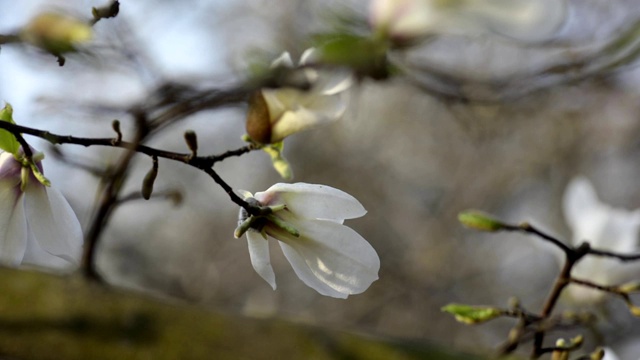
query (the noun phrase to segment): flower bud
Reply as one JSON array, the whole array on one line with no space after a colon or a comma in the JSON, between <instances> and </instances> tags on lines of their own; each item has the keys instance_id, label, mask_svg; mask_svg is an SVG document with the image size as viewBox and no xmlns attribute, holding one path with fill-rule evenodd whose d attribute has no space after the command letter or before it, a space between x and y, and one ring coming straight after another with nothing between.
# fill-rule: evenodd
<instances>
[{"instance_id":1,"label":"flower bud","mask_svg":"<svg viewBox=\"0 0 640 360\"><path fill-rule=\"evenodd\" d=\"M87 23L75 18L65 15L57 13L42 13L31 20L21 31L20 36L22 40L53 54L60 54L67 52L75 51L77 44L88 41L92 36L92 29Z\"/></svg>"},{"instance_id":2,"label":"flower bud","mask_svg":"<svg viewBox=\"0 0 640 360\"><path fill-rule=\"evenodd\" d=\"M154 183L157 176L158 170L158 161L155 156L153 159L153 166L146 175L143 181L141 190L142 196L145 200L149 200L153 191Z\"/></svg>"},{"instance_id":3,"label":"flower bud","mask_svg":"<svg viewBox=\"0 0 640 360\"><path fill-rule=\"evenodd\" d=\"M190 150L191 150L194 157L197 156L198 145L197 136L195 132L191 130L185 131L184 138Z\"/></svg>"},{"instance_id":4,"label":"flower bud","mask_svg":"<svg viewBox=\"0 0 640 360\"><path fill-rule=\"evenodd\" d=\"M262 91L255 91L251 96L249 100L249 107L247 115L246 128L248 134L252 140L262 144L270 143L271 141L272 126L269 111L268 105L263 95Z\"/></svg>"}]
</instances>

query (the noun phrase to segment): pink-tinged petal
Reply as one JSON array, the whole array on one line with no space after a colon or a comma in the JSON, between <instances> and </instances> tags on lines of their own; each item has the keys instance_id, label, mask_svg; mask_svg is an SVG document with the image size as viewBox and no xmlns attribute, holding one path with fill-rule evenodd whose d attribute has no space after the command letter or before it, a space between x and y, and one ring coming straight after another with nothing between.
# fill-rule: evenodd
<instances>
[{"instance_id":1,"label":"pink-tinged petal","mask_svg":"<svg viewBox=\"0 0 640 360\"><path fill-rule=\"evenodd\" d=\"M20 264L23 258L27 244L27 223L24 208L24 202L22 197L18 195L13 186L8 186L6 181L0 181L0 262L7 265L16 266Z\"/></svg>"},{"instance_id":2,"label":"pink-tinged petal","mask_svg":"<svg viewBox=\"0 0 640 360\"><path fill-rule=\"evenodd\" d=\"M246 232L250 257L253 268L264 280L268 282L275 291L276 288L275 275L270 262L270 258L268 241L262 237L261 233L251 230Z\"/></svg>"},{"instance_id":3,"label":"pink-tinged petal","mask_svg":"<svg viewBox=\"0 0 640 360\"><path fill-rule=\"evenodd\" d=\"M268 234L280 240L285 255L300 278L308 285L324 295L343 298L351 294L358 294L364 292L378 277L380 262L378 255L368 242L354 230L346 226L329 221L315 220L305 220L292 224L300 233L300 237L296 238L287 232L272 225L266 228Z\"/></svg>"},{"instance_id":4,"label":"pink-tinged petal","mask_svg":"<svg viewBox=\"0 0 640 360\"><path fill-rule=\"evenodd\" d=\"M291 184L279 183L272 186L264 192L255 193L255 198L262 203L266 205L271 205L286 204L288 211L296 216L313 219L327 219L339 221L346 219L357 218L366 214L366 211L360 202L352 196L340 190L328 186L304 183L297 183Z\"/></svg>"},{"instance_id":5,"label":"pink-tinged petal","mask_svg":"<svg viewBox=\"0 0 640 360\"><path fill-rule=\"evenodd\" d=\"M9 181L14 185L18 185L20 181L20 176L22 168L21 164L15 160L14 156L10 153L1 151L0 154L0 180L5 181Z\"/></svg>"},{"instance_id":6,"label":"pink-tinged petal","mask_svg":"<svg viewBox=\"0 0 640 360\"><path fill-rule=\"evenodd\" d=\"M64 259L76 265L81 253L83 240L81 227L75 213L59 191L53 188L48 189L38 183L30 183L25 194L25 209L29 224L29 230L34 239L44 251Z\"/></svg>"}]
</instances>

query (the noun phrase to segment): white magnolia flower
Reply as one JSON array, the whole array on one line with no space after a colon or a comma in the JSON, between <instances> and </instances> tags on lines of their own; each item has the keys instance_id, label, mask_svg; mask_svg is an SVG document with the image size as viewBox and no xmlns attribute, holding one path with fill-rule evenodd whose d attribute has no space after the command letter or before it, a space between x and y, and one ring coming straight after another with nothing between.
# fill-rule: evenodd
<instances>
[{"instance_id":1,"label":"white magnolia flower","mask_svg":"<svg viewBox=\"0 0 640 360\"><path fill-rule=\"evenodd\" d=\"M252 139L261 143L272 143L281 141L286 137L294 133L338 120L346 112L348 101L348 90L353 82L350 72L335 70L318 70L310 67L302 70L305 78L312 87L308 90L287 87L274 89L262 89L251 99L247 122L247 130ZM284 67L289 68L295 67L289 53L285 52L272 63L272 68ZM315 49L307 49L302 55L299 63L300 67L314 63Z\"/></svg>"},{"instance_id":2,"label":"white magnolia flower","mask_svg":"<svg viewBox=\"0 0 640 360\"><path fill-rule=\"evenodd\" d=\"M619 358L615 352L610 348L609 347L605 347L604 349L603 347L605 354L604 352L604 357L601 359L604 360L619 360Z\"/></svg>"},{"instance_id":3,"label":"white magnolia flower","mask_svg":"<svg viewBox=\"0 0 640 360\"><path fill-rule=\"evenodd\" d=\"M271 265L267 237L277 239L283 252L299 278L307 285L323 295L339 298L345 298L349 295L362 293L377 279L380 263L377 253L366 240L355 231L342 224L344 220L363 216L366 212L362 205L352 196L340 190L326 186L302 183L289 184L279 183L262 192L256 193L253 197L260 205L284 208L271 214L277 218L258 218L246 233L251 261L255 271L275 289L276 288L275 275ZM275 223L283 222L292 228L287 230ZM241 209L241 222L247 218L246 213ZM251 193L245 193L246 198L251 199ZM296 230L300 236L293 235Z\"/></svg>"},{"instance_id":4,"label":"white magnolia flower","mask_svg":"<svg viewBox=\"0 0 640 360\"><path fill-rule=\"evenodd\" d=\"M524 41L540 41L548 38L554 34L564 22L567 14L567 0L372 0L370 7L370 23L375 30L383 33L395 40L410 41L434 34L476 35L489 32Z\"/></svg>"},{"instance_id":5,"label":"white magnolia flower","mask_svg":"<svg viewBox=\"0 0 640 360\"><path fill-rule=\"evenodd\" d=\"M611 207L600 202L594 189L590 182L585 177L577 177L570 182L565 192L563 202L564 216L573 233L573 244L578 245L584 241L588 241L593 248L624 253L632 253L638 251L638 232L640 228L640 210L630 211ZM624 269L629 269L628 265L623 268L620 263L612 259L591 256L587 256L574 267L572 274L575 278L591 281L603 285L611 285L624 280ZM605 293L581 286L571 285L568 289L575 301L591 303L601 300Z\"/></svg>"},{"instance_id":6,"label":"white magnolia flower","mask_svg":"<svg viewBox=\"0 0 640 360\"><path fill-rule=\"evenodd\" d=\"M47 188L38 181L28 167L24 167L10 152L0 152L0 262L9 265L16 266L22 263L26 263L49 267L61 268L77 264L82 248L82 232L78 219L68 203L59 191L54 188ZM36 165L41 169L39 161Z\"/></svg>"}]
</instances>

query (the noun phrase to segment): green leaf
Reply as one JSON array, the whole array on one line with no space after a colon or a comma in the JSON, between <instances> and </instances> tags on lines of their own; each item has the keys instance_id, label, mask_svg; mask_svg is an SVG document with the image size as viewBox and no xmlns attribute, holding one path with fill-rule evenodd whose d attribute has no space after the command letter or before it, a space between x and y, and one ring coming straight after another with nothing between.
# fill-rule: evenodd
<instances>
[{"instance_id":1,"label":"green leaf","mask_svg":"<svg viewBox=\"0 0 640 360\"><path fill-rule=\"evenodd\" d=\"M20 145L13 134L5 130L0 129L0 149L15 155L19 152ZM0 112L0 121L4 121L12 124L16 124L15 123L12 117L13 110L11 105L8 103L6 103L4 108Z\"/></svg>"},{"instance_id":2,"label":"green leaf","mask_svg":"<svg viewBox=\"0 0 640 360\"><path fill-rule=\"evenodd\" d=\"M282 153L284 146L283 142L266 145L261 149L270 155L274 169L278 172L283 179L287 180L291 180L293 177L293 172L289 163L283 156Z\"/></svg>"},{"instance_id":3,"label":"green leaf","mask_svg":"<svg viewBox=\"0 0 640 360\"><path fill-rule=\"evenodd\" d=\"M386 53L388 49L386 42L381 42L366 36L343 33L329 33L315 36L314 46L318 48L320 52L322 62L329 64L349 67L358 74L364 76L369 76L375 79L383 79L389 77L389 65Z\"/></svg>"},{"instance_id":4,"label":"green leaf","mask_svg":"<svg viewBox=\"0 0 640 360\"><path fill-rule=\"evenodd\" d=\"M469 305L452 303L441 308L442 311L452 314L457 321L468 324L476 324L488 321L502 315L503 311L497 308L491 307L473 306Z\"/></svg>"},{"instance_id":5,"label":"green leaf","mask_svg":"<svg viewBox=\"0 0 640 360\"><path fill-rule=\"evenodd\" d=\"M468 210L463 212L458 215L458 220L465 226L474 229L482 231L493 232L498 231L504 229L507 225L494 218L493 216L477 210Z\"/></svg>"}]
</instances>

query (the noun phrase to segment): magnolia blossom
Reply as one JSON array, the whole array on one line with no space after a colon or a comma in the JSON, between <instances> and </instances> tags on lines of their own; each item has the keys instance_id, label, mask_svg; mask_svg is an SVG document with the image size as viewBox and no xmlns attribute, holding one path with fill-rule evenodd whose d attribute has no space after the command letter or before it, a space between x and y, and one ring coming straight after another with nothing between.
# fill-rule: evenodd
<instances>
[{"instance_id":1,"label":"magnolia blossom","mask_svg":"<svg viewBox=\"0 0 640 360\"><path fill-rule=\"evenodd\" d=\"M602 349L604 350L604 357L601 359L604 360L619 360L619 358L617 355L611 348L606 347Z\"/></svg>"},{"instance_id":2,"label":"magnolia blossom","mask_svg":"<svg viewBox=\"0 0 640 360\"><path fill-rule=\"evenodd\" d=\"M622 253L630 253L638 251L638 232L640 228L640 210L629 211L612 207L600 202L594 189L590 182L585 177L577 177L571 181L566 190L563 201L564 216L573 233L573 244L578 245L585 240L594 248ZM615 260L591 256L586 256L573 269L572 276L604 285L611 285L622 280L624 274L620 271L629 267L623 268ZM595 290L581 286L571 285L569 291L574 300L580 302L592 303L603 299L604 292Z\"/></svg>"},{"instance_id":3,"label":"magnolia blossom","mask_svg":"<svg viewBox=\"0 0 640 360\"><path fill-rule=\"evenodd\" d=\"M564 22L567 14L567 0L372 0L370 7L370 22L373 28L397 41L413 41L428 35L443 33L469 35L490 32L523 41L538 41L546 39L555 33Z\"/></svg>"},{"instance_id":4,"label":"magnolia blossom","mask_svg":"<svg viewBox=\"0 0 640 360\"><path fill-rule=\"evenodd\" d=\"M25 263L59 268L77 264L82 246L82 231L78 220L70 206L59 191L54 188L48 188L43 185L35 178L31 169L22 165L10 152L0 152L0 261L5 264L15 266ZM41 165L38 161L37 166L41 169Z\"/></svg>"},{"instance_id":5,"label":"magnolia blossom","mask_svg":"<svg viewBox=\"0 0 640 360\"><path fill-rule=\"evenodd\" d=\"M339 298L345 298L349 295L364 292L378 277L380 261L376 252L366 240L355 231L342 224L344 220L363 216L366 212L362 205L352 196L340 190L326 186L302 183L289 184L279 183L262 192L257 193L253 196L249 193L244 193L248 200L277 209L270 217L254 219L250 229L246 232L251 262L256 272L275 289L276 285L274 272L270 263L269 247L267 238L276 238L283 252L299 278L307 285L323 295ZM240 222L246 222L247 215L242 208Z\"/></svg>"},{"instance_id":6,"label":"magnolia blossom","mask_svg":"<svg viewBox=\"0 0 640 360\"><path fill-rule=\"evenodd\" d=\"M347 109L348 97L347 89L351 86L353 81L350 73L343 71L316 70L310 67L301 70L311 87L307 90L288 87L273 89L262 89L251 98L247 121L247 130L252 139L261 143L272 143L281 141L286 137L294 133L338 120ZM295 68L289 53L285 52L272 63L272 68ZM299 63L300 67L314 63L315 49L308 49L303 53Z\"/></svg>"}]
</instances>

